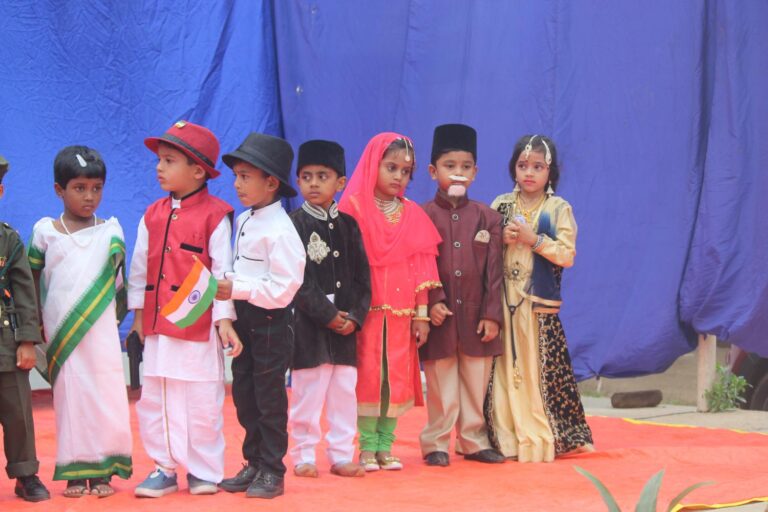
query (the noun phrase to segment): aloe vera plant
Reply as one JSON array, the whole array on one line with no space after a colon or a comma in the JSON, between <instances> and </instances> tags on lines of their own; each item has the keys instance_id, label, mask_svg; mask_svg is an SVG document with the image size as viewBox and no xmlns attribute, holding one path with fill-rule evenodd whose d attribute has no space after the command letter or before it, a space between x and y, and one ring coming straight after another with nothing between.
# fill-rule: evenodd
<instances>
[{"instance_id":1,"label":"aloe vera plant","mask_svg":"<svg viewBox=\"0 0 768 512\"><path fill-rule=\"evenodd\" d=\"M638 502L635 508L635 512L656 512L657 508L658 495L665 470L661 470L652 476L646 483L642 491ZM620 507L606 486L596 476L580 467L574 466L575 470L590 480L600 493L607 507L609 512L621 512ZM715 482L699 482L688 487L678 494L669 504L667 508L667 512L672 512L677 505L681 502L683 498L696 489L704 486L713 484Z\"/></svg>"}]
</instances>

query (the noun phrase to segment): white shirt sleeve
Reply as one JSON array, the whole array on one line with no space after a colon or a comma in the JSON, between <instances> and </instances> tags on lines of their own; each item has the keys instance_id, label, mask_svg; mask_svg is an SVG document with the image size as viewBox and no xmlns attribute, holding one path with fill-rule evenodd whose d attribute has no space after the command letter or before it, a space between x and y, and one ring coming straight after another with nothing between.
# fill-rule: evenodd
<instances>
[{"instance_id":1,"label":"white shirt sleeve","mask_svg":"<svg viewBox=\"0 0 768 512\"><path fill-rule=\"evenodd\" d=\"M233 283L232 298L238 300L248 300L251 304L266 309L275 309L287 307L291 302L303 282L306 255L303 244L294 227L290 225L283 228L276 237L269 240L269 270L255 278L251 278L237 274Z\"/></svg>"},{"instance_id":2,"label":"white shirt sleeve","mask_svg":"<svg viewBox=\"0 0 768 512\"><path fill-rule=\"evenodd\" d=\"M128 280L128 297L127 295L128 307L130 310L143 309L147 275L147 261L148 239L148 233L143 215L138 227L136 240L131 261L130 270Z\"/></svg>"},{"instance_id":3,"label":"white shirt sleeve","mask_svg":"<svg viewBox=\"0 0 768 512\"><path fill-rule=\"evenodd\" d=\"M209 256L211 257L211 272L216 279L224 279L225 272L230 272L232 269L232 257L231 236L232 230L229 216L225 216L214 230L210 237L208 245ZM222 319L227 319L236 320L236 315L233 302L230 300L221 301L214 299L212 313L214 322L217 323Z\"/></svg>"}]
</instances>

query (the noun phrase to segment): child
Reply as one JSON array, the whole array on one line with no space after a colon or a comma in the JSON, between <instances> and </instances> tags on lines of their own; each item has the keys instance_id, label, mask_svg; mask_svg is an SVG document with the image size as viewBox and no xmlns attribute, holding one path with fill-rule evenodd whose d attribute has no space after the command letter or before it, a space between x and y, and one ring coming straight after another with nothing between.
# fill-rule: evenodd
<instances>
[{"instance_id":1,"label":"child","mask_svg":"<svg viewBox=\"0 0 768 512\"><path fill-rule=\"evenodd\" d=\"M39 463L36 458L29 372L35 365L36 358L34 345L42 342L34 283L28 260L24 253L24 247L17 232L2 221L0 228L0 401L0 423L3 428L4 451L7 462L6 471L9 478L16 479L15 494L27 501L36 502L50 499L50 494L38 477ZM8 162L0 155L0 199L4 193L3 178L9 167Z\"/></svg>"},{"instance_id":2,"label":"child","mask_svg":"<svg viewBox=\"0 0 768 512\"><path fill-rule=\"evenodd\" d=\"M341 476L360 477L366 473L353 459L356 428L356 333L364 323L371 297L369 267L358 225L354 218L339 211L333 195L343 190L346 181L344 151L340 145L331 141L311 140L299 147L297 171L299 187L305 200L301 208L291 213L291 218L306 248L307 256L304 282L296 297L296 345L292 368L292 401L290 415L291 432L294 442L291 452L296 476L316 477L315 448L321 436L320 418L324 405L329 426L327 437L331 473Z\"/></svg>"},{"instance_id":3,"label":"child","mask_svg":"<svg viewBox=\"0 0 768 512\"><path fill-rule=\"evenodd\" d=\"M220 175L214 166L219 154L219 142L208 128L180 120L161 136L144 139L145 145L158 156L157 177L160 187L170 194L148 207L139 224L129 280L129 308L136 311L133 328L144 342L142 396L136 407L142 443L157 467L134 491L139 497L159 497L178 490L176 471L178 466L186 466L189 492L196 495L217 493L217 484L223 477L225 444L223 435L224 367L223 354L217 340L216 327L223 346L233 345L232 353L237 354L241 347L232 327L234 308L230 301L217 301L189 326L182 328L160 315L161 308L169 302L197 260L209 268L214 277L222 277L231 264L231 224L232 206L208 193L207 181Z\"/></svg>"},{"instance_id":4,"label":"child","mask_svg":"<svg viewBox=\"0 0 768 512\"><path fill-rule=\"evenodd\" d=\"M95 213L100 203L106 178L105 164L98 152L85 146L69 146L60 151L54 161L54 187L64 206L63 212L58 218L44 217L35 224L29 249L29 257L41 301L42 319L47 341L48 375L53 388L57 449L54 480L67 480L64 497L81 497L89 493L99 497L111 496L115 491L109 484L112 474L128 479L132 473L130 416L124 377L115 298L125 305L124 275L125 245L121 226L114 217L107 220L99 219Z\"/></svg>"},{"instance_id":5,"label":"child","mask_svg":"<svg viewBox=\"0 0 768 512\"><path fill-rule=\"evenodd\" d=\"M433 224L419 206L403 197L406 187L412 176L415 160L412 141L395 133L381 133L370 140L341 199L340 210L353 216L359 224L371 270L372 296L370 311L358 336L358 429L360 433L360 463L367 471L403 469L400 460L391 454L397 418L415 404L423 405L417 347L426 342L429 331L428 290L440 286L435 258L440 237Z\"/></svg>"},{"instance_id":6,"label":"child","mask_svg":"<svg viewBox=\"0 0 768 512\"><path fill-rule=\"evenodd\" d=\"M491 448L483 415L483 404L494 357L504 352L498 334L502 317L501 294L502 268L501 216L487 205L467 199L467 189L476 177L476 133L473 128L460 124L447 124L435 128L429 172L439 186L435 198L423 206L444 240L439 247L438 266L443 287L430 291L430 316L433 326L428 343L420 348L427 385L428 422L420 436L421 447L427 466L448 466L451 429L457 428L457 451L467 459L487 463L504 463L504 457Z\"/></svg>"},{"instance_id":7,"label":"child","mask_svg":"<svg viewBox=\"0 0 768 512\"><path fill-rule=\"evenodd\" d=\"M306 255L301 241L279 198L296 196L289 179L293 155L290 145L283 139L251 132L237 150L223 156L224 162L234 170L236 191L241 203L249 209L238 216L233 270L220 281L217 297L234 299L237 316L235 328L243 343L243 353L232 362L233 381L232 392L239 422L244 428L243 455L247 462L238 474L221 482L220 487L229 492L246 492L246 497L273 498L283 494L285 467L282 461L288 446L287 419L287 394L285 388L285 374L290 365L293 345L291 303L302 282Z\"/></svg>"},{"instance_id":8,"label":"child","mask_svg":"<svg viewBox=\"0 0 768 512\"><path fill-rule=\"evenodd\" d=\"M503 341L506 348L504 355L496 360L486 404L486 412L492 444L507 457L515 457L521 462L552 462L555 456L572 451L592 451L592 435L587 423L574 377L563 329L558 314L561 303L560 288L562 270L573 265L577 229L571 206L564 200L554 194L559 178L559 165L555 145L549 138L539 135L526 136L517 141L509 166L510 173L516 185L512 193L500 195L491 206L504 216L504 297L505 301Z\"/></svg>"}]
</instances>

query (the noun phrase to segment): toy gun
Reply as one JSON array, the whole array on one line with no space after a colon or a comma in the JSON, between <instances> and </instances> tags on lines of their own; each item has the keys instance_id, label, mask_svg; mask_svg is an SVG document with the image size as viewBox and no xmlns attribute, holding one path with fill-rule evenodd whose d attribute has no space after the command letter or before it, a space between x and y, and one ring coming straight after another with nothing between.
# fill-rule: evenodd
<instances>
[{"instance_id":1,"label":"toy gun","mask_svg":"<svg viewBox=\"0 0 768 512\"><path fill-rule=\"evenodd\" d=\"M126 340L126 350L129 360L130 388L134 390L139 389L140 385L139 366L143 359L143 345L136 331L131 331Z\"/></svg>"}]
</instances>

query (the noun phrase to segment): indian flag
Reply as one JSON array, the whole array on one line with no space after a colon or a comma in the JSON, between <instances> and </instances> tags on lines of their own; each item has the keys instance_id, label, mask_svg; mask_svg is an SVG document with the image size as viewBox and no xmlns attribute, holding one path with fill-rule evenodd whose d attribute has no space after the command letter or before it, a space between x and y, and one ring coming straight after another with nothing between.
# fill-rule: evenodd
<instances>
[{"instance_id":1,"label":"indian flag","mask_svg":"<svg viewBox=\"0 0 768 512\"><path fill-rule=\"evenodd\" d=\"M185 328L191 325L201 316L205 313L210 306L215 296L217 289L217 282L211 273L199 259L195 258L195 263L179 288L168 303L161 309L160 314L179 328Z\"/></svg>"}]
</instances>

